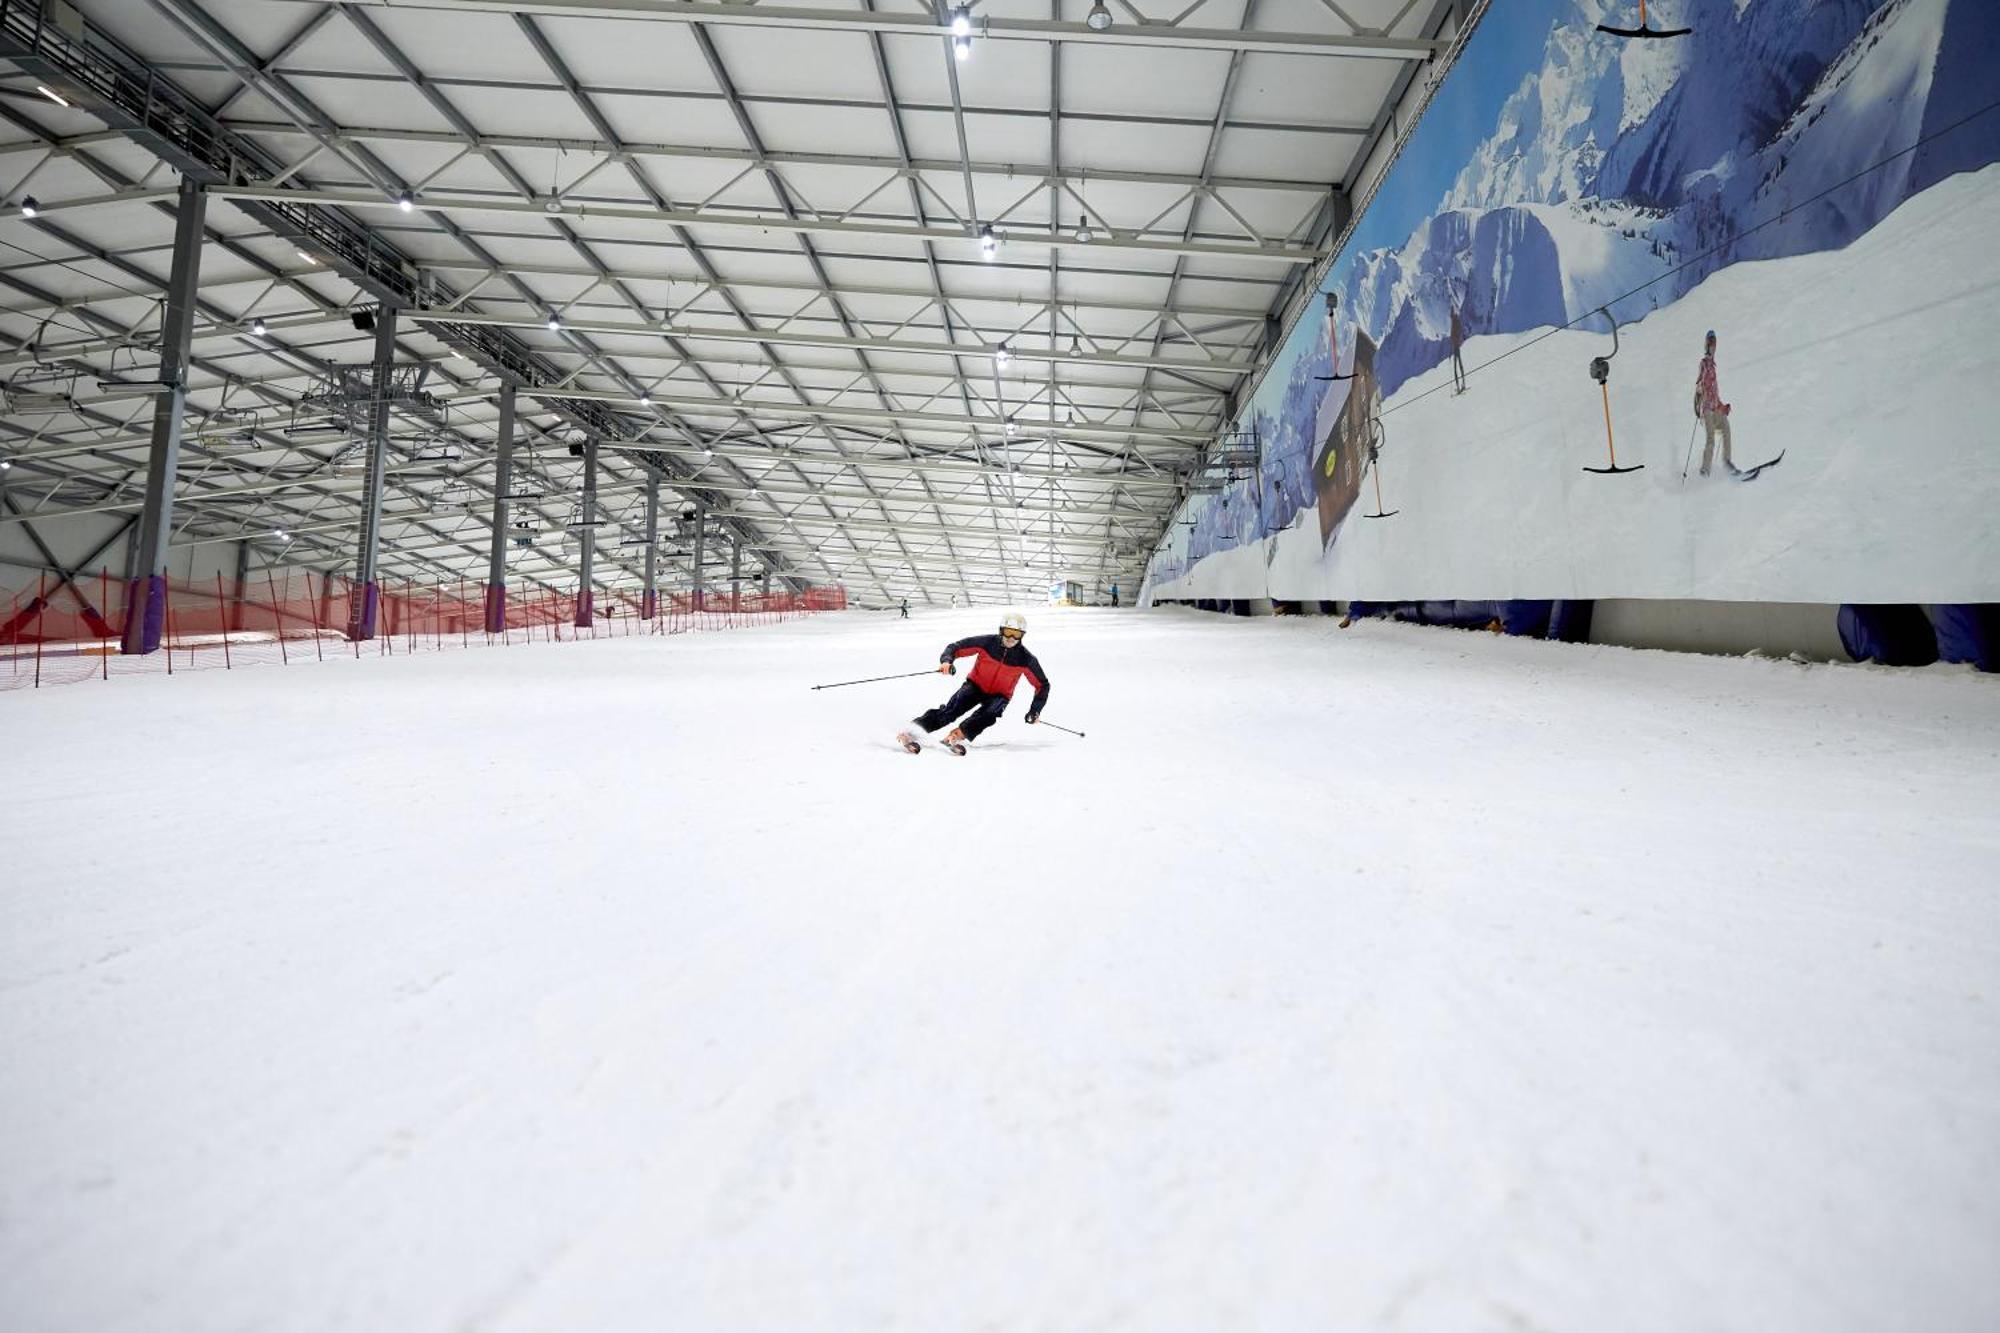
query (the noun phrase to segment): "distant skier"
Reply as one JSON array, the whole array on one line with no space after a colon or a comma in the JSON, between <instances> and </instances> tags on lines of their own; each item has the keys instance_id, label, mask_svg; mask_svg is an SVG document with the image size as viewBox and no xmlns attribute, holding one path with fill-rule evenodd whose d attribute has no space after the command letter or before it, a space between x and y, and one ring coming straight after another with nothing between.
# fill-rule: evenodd
<instances>
[{"instance_id":1,"label":"distant skier","mask_svg":"<svg viewBox=\"0 0 2000 1333\"><path fill-rule=\"evenodd\" d=\"M1451 292L1450 315L1450 342L1454 388L1454 395L1464 393L1467 386L1461 351L1464 335L1464 328L1455 287Z\"/></svg>"},{"instance_id":2,"label":"distant skier","mask_svg":"<svg viewBox=\"0 0 2000 1333\"><path fill-rule=\"evenodd\" d=\"M906 597L901 601L900 608L900 619L909 619L909 605Z\"/></svg>"},{"instance_id":3,"label":"distant skier","mask_svg":"<svg viewBox=\"0 0 2000 1333\"><path fill-rule=\"evenodd\" d=\"M909 753L919 753L924 736L970 713L944 737L943 745L962 756L968 744L996 722L1008 705L1018 681L1025 676L1036 689L1024 721L1036 723L1051 691L1048 677L1032 653L1024 646L1025 618L1012 611L1004 616L997 634L969 637L946 646L937 671L942 674L955 674L955 660L969 656L975 658L968 680L943 704L917 717L896 738Z\"/></svg>"},{"instance_id":4,"label":"distant skier","mask_svg":"<svg viewBox=\"0 0 2000 1333\"><path fill-rule=\"evenodd\" d=\"M1705 428L1703 460L1699 470L1702 476L1710 475L1716 435L1720 433L1724 466L1733 474L1738 470L1733 462L1731 433L1729 418L1732 405L1720 399L1715 359L1718 335L1711 329L1706 335L1704 356L1700 362L1693 403L1695 415Z\"/></svg>"}]
</instances>

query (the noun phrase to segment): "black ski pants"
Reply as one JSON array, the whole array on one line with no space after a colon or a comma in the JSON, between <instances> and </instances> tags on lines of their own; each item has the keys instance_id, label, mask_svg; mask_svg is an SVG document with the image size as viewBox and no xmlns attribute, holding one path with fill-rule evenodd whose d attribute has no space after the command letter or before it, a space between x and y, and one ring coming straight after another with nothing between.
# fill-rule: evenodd
<instances>
[{"instance_id":1,"label":"black ski pants","mask_svg":"<svg viewBox=\"0 0 2000 1333\"><path fill-rule=\"evenodd\" d=\"M959 725L968 740L975 738L999 719L1010 701L1010 696L985 691L968 680L942 705L920 715L915 721L927 732L934 732L951 723L970 710L976 710Z\"/></svg>"}]
</instances>

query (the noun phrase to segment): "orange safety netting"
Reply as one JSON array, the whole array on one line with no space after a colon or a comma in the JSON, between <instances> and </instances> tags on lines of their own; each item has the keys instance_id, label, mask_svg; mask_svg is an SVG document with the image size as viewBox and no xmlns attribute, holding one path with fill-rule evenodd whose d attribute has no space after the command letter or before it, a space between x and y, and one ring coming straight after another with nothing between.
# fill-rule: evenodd
<instances>
[{"instance_id":1,"label":"orange safety netting","mask_svg":"<svg viewBox=\"0 0 2000 1333\"><path fill-rule=\"evenodd\" d=\"M19 589L0 586L0 690L132 674L155 674L426 651L748 627L846 607L842 587L813 587L797 593L666 592L649 608L639 593L623 590L594 595L580 625L577 592L522 584L505 589L504 614L489 633L486 609L501 589L468 582L423 584L391 581L380 585L374 638L362 640L349 633L362 607L361 588L350 579L313 573L264 571L239 585L221 577L208 584L169 581L161 649L150 654L123 654L121 647L127 587L105 574L68 581L49 574Z\"/></svg>"}]
</instances>

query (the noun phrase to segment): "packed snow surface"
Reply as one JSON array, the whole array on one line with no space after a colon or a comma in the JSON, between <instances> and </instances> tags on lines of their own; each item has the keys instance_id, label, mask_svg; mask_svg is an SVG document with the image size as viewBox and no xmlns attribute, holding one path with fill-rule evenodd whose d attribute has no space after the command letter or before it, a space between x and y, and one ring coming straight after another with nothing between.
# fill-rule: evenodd
<instances>
[{"instance_id":1,"label":"packed snow surface","mask_svg":"<svg viewBox=\"0 0 2000 1333\"><path fill-rule=\"evenodd\" d=\"M893 619L854 612L768 629L268 667L0 694L6 800L0 820L0 1325L13 1333L191 1330L1088 1329L1993 1330L2000 1310L2000 692L1993 678L1578 647L1370 622L1229 619L1186 612L1032 612L1030 640L1056 682L1047 717L1088 737L1023 726L1024 699L968 758L896 750L892 728L954 685L939 676L812 693L808 684L924 668L948 639L989 629L986 610Z\"/></svg>"}]
</instances>

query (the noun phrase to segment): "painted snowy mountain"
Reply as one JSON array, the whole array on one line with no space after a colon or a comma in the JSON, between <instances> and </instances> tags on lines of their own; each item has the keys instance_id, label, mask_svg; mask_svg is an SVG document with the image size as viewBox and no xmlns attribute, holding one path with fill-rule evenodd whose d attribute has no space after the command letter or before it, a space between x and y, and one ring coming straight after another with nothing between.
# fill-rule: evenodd
<instances>
[{"instance_id":1,"label":"painted snowy mountain","mask_svg":"<svg viewBox=\"0 0 2000 1333\"><path fill-rule=\"evenodd\" d=\"M1400 246L1356 253L1336 270L1342 366L1351 362L1356 328L1368 330L1384 396L1449 358L1453 308L1467 338L1559 326L1607 306L1623 325L1674 302L1726 264L1843 248L1911 196L1949 175L2000 161L2000 112L1987 113L1994 70L2000 69L2000 0L1659 0L1648 7L1655 26L1691 26L1689 38L1629 41L1595 31L1597 21L1630 22L1634 7L1622 0L1582 0L1549 28L1538 64L1505 96L1490 132L1464 146L1463 165L1432 211ZM1344 383L1316 381L1334 361L1323 319L1311 317L1312 333L1289 351L1281 393L1262 393L1247 421L1263 445L1264 466L1255 480L1189 504L1180 558L1188 561L1285 528L1310 501L1309 467L1346 399ZM1415 152L1454 152L1446 123L1432 122Z\"/></svg>"},{"instance_id":2,"label":"painted snowy mountain","mask_svg":"<svg viewBox=\"0 0 2000 1333\"><path fill-rule=\"evenodd\" d=\"M1357 255L1338 284L1343 310L1376 338L1385 394L1448 357L1451 310L1458 306L1467 337L1561 324L1608 304L1623 323L1675 299L1725 263L1843 247L1915 191L1946 175L2000 158L2000 116L1965 119L1986 103L1992 69L2000 68L2000 3L1990 0L1686 0L1652 7L1656 21L1693 27L1689 39L1629 42L1595 31L1595 22L1628 7L1595 2L1550 30L1541 62L1505 101L1493 132L1476 146L1435 212L1401 248ZM1935 144L1849 179L1949 125Z\"/></svg>"}]
</instances>

